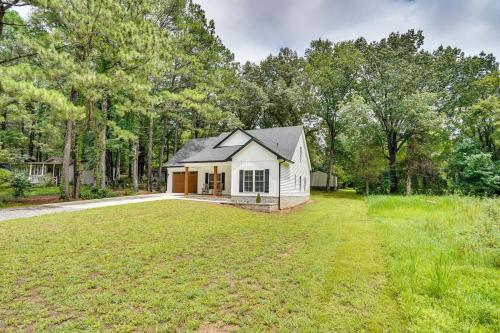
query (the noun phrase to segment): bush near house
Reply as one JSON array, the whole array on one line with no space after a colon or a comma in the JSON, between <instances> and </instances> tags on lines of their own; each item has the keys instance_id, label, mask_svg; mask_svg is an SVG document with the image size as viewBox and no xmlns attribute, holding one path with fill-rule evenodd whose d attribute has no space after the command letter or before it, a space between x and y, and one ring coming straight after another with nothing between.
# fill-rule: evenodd
<instances>
[{"instance_id":1,"label":"bush near house","mask_svg":"<svg viewBox=\"0 0 500 333\"><path fill-rule=\"evenodd\" d=\"M24 197L26 193L30 191L33 186L33 185L28 178L25 173L15 173L12 177L10 181L10 185L13 191L13 193L14 197L18 198L20 197Z\"/></svg>"}]
</instances>

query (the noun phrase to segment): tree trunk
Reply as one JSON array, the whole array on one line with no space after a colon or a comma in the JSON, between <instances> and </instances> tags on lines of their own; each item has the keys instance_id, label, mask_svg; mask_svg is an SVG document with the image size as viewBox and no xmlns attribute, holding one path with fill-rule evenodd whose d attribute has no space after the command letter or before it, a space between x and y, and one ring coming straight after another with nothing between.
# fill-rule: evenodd
<instances>
[{"instance_id":1,"label":"tree trunk","mask_svg":"<svg viewBox=\"0 0 500 333\"><path fill-rule=\"evenodd\" d=\"M3 22L4 16L6 11L3 4L0 4L0 39L2 39L3 35Z\"/></svg>"},{"instance_id":2,"label":"tree trunk","mask_svg":"<svg viewBox=\"0 0 500 333\"><path fill-rule=\"evenodd\" d=\"M407 150L406 171L406 187L405 191L407 196L411 196L412 194L412 180L414 164L413 162L415 147L415 143L412 136L408 139L407 146Z\"/></svg>"},{"instance_id":3,"label":"tree trunk","mask_svg":"<svg viewBox=\"0 0 500 333\"><path fill-rule=\"evenodd\" d=\"M73 167L74 165L73 172L73 198L78 199L79 199L80 180L79 159L78 147L76 147L74 147L73 154L72 152L73 158ZM77 143L77 139L75 136L75 146L78 144Z\"/></svg>"},{"instance_id":4,"label":"tree trunk","mask_svg":"<svg viewBox=\"0 0 500 333\"><path fill-rule=\"evenodd\" d=\"M406 194L407 196L411 196L412 194L412 185L411 172L409 171L407 172L406 181Z\"/></svg>"},{"instance_id":5,"label":"tree trunk","mask_svg":"<svg viewBox=\"0 0 500 333\"><path fill-rule=\"evenodd\" d=\"M63 153L63 168L64 190L64 197L67 199L71 197L70 188L70 176L71 178L70 170L71 152L72 148L73 128L73 120L69 118L66 122L66 129L64 146ZM76 104L77 94L76 90L72 87L70 95L70 99L74 105Z\"/></svg>"},{"instance_id":6,"label":"tree trunk","mask_svg":"<svg viewBox=\"0 0 500 333\"><path fill-rule=\"evenodd\" d=\"M365 180L365 195L369 195L369 181L367 180Z\"/></svg>"},{"instance_id":7,"label":"tree trunk","mask_svg":"<svg viewBox=\"0 0 500 333\"><path fill-rule=\"evenodd\" d=\"M149 116L148 138L147 157L147 187L149 192L153 192L153 175L152 165L153 143L153 130L154 122L153 113L151 109Z\"/></svg>"},{"instance_id":8,"label":"tree trunk","mask_svg":"<svg viewBox=\"0 0 500 333\"><path fill-rule=\"evenodd\" d=\"M114 180L116 182L118 182L120 179L121 171L120 173L121 164L120 166L121 160L121 151L119 148L116 154L116 159Z\"/></svg>"},{"instance_id":9,"label":"tree trunk","mask_svg":"<svg viewBox=\"0 0 500 333\"><path fill-rule=\"evenodd\" d=\"M174 138L173 149L174 155L177 151L178 139L177 131L178 127L177 128L177 123L175 123L174 130Z\"/></svg>"},{"instance_id":10,"label":"tree trunk","mask_svg":"<svg viewBox=\"0 0 500 333\"><path fill-rule=\"evenodd\" d=\"M328 164L327 181L325 190L328 192L331 190L331 181L333 170L333 162L335 150L335 131L330 126L329 130L330 136L330 145L328 155ZM336 188L333 189L336 190Z\"/></svg>"},{"instance_id":11,"label":"tree trunk","mask_svg":"<svg viewBox=\"0 0 500 333\"><path fill-rule=\"evenodd\" d=\"M139 189L138 179L139 175L138 161L139 159L139 131L136 132L137 137L133 143L132 154L132 189L134 193L137 193Z\"/></svg>"},{"instance_id":12,"label":"tree trunk","mask_svg":"<svg viewBox=\"0 0 500 333\"><path fill-rule=\"evenodd\" d=\"M390 179L391 183L390 188L390 193L394 194L398 192L398 184L397 167L396 163L397 159L397 134L393 132L388 135L388 141L389 167Z\"/></svg>"},{"instance_id":13,"label":"tree trunk","mask_svg":"<svg viewBox=\"0 0 500 333\"><path fill-rule=\"evenodd\" d=\"M106 188L106 135L107 125L108 101L108 97L106 93L104 93L102 103L102 109L101 107L102 115L102 120L101 129L99 135L99 154L100 152L99 161L99 184L96 184L102 188Z\"/></svg>"},{"instance_id":14,"label":"tree trunk","mask_svg":"<svg viewBox=\"0 0 500 333\"><path fill-rule=\"evenodd\" d=\"M34 147L35 133L33 129L34 125L34 122L33 125L32 129L30 129L29 139L28 146L28 154L30 158L34 157L35 156L34 151Z\"/></svg>"},{"instance_id":15,"label":"tree trunk","mask_svg":"<svg viewBox=\"0 0 500 333\"><path fill-rule=\"evenodd\" d=\"M328 155L328 164L327 177L325 191L328 192L331 190L331 177L333 169L333 149L330 145Z\"/></svg>"},{"instance_id":16,"label":"tree trunk","mask_svg":"<svg viewBox=\"0 0 500 333\"><path fill-rule=\"evenodd\" d=\"M165 147L166 147L168 132L168 118L167 111L166 109L164 115L163 119L162 138L161 143L159 161L159 171L158 169L159 177L159 189L161 192L162 188L162 174L164 159ZM167 158L168 160L168 155Z\"/></svg>"}]
</instances>

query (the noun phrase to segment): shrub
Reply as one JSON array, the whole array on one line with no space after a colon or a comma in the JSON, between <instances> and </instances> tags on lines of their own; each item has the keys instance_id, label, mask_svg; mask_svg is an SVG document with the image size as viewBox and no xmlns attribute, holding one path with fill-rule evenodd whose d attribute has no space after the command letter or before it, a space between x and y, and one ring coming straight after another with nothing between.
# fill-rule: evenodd
<instances>
[{"instance_id":1,"label":"shrub","mask_svg":"<svg viewBox=\"0 0 500 333\"><path fill-rule=\"evenodd\" d=\"M12 188L14 192L14 197L21 197L25 196L25 193L29 191L33 186L32 184L28 178L24 173L15 173L12 177L10 181L10 185Z\"/></svg>"},{"instance_id":2,"label":"shrub","mask_svg":"<svg viewBox=\"0 0 500 333\"><path fill-rule=\"evenodd\" d=\"M9 183L12 176L12 172L6 169L0 168L0 185L7 184Z\"/></svg>"},{"instance_id":3,"label":"shrub","mask_svg":"<svg viewBox=\"0 0 500 333\"><path fill-rule=\"evenodd\" d=\"M262 201L262 199L260 193L258 193L256 199L256 203L261 203Z\"/></svg>"},{"instance_id":4,"label":"shrub","mask_svg":"<svg viewBox=\"0 0 500 333\"><path fill-rule=\"evenodd\" d=\"M106 188L94 187L81 186L80 191L80 198L86 200L96 199L100 199L108 197L113 197L117 195L111 190Z\"/></svg>"}]
</instances>

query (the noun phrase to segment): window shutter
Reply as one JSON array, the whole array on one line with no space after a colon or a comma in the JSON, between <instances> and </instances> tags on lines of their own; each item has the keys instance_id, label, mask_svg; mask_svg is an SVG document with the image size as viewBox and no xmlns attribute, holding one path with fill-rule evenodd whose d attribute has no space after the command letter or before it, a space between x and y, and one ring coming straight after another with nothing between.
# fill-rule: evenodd
<instances>
[{"instance_id":1,"label":"window shutter","mask_svg":"<svg viewBox=\"0 0 500 333\"><path fill-rule=\"evenodd\" d=\"M205 173L205 184L208 184L209 182L208 173Z\"/></svg>"},{"instance_id":2,"label":"window shutter","mask_svg":"<svg viewBox=\"0 0 500 333\"><path fill-rule=\"evenodd\" d=\"M269 193L269 169L265 169L265 174L264 191L265 193Z\"/></svg>"},{"instance_id":3,"label":"window shutter","mask_svg":"<svg viewBox=\"0 0 500 333\"><path fill-rule=\"evenodd\" d=\"M240 170L239 173L239 192L243 192L243 170Z\"/></svg>"},{"instance_id":4,"label":"window shutter","mask_svg":"<svg viewBox=\"0 0 500 333\"><path fill-rule=\"evenodd\" d=\"M221 176L222 188L222 190L225 190L225 172L223 172Z\"/></svg>"}]
</instances>

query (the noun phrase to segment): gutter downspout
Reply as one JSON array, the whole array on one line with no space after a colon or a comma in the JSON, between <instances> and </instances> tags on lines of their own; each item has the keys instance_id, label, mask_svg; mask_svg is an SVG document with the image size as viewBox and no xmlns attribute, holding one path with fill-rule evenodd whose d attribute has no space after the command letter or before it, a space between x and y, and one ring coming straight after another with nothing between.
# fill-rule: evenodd
<instances>
[{"instance_id":1,"label":"gutter downspout","mask_svg":"<svg viewBox=\"0 0 500 333\"><path fill-rule=\"evenodd\" d=\"M283 161L280 161L278 167L279 165L279 171L278 188L278 210L281 210L281 164L285 162L285 160L281 160Z\"/></svg>"}]
</instances>

